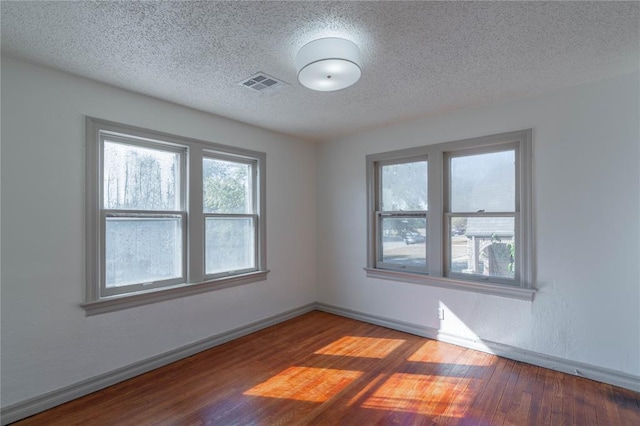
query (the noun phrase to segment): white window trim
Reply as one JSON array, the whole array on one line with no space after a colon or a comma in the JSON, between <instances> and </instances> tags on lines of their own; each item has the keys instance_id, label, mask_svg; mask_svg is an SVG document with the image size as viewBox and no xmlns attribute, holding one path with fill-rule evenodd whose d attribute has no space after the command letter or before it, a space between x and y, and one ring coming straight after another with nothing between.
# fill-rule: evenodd
<instances>
[{"instance_id":1,"label":"white window trim","mask_svg":"<svg viewBox=\"0 0 640 426\"><path fill-rule=\"evenodd\" d=\"M446 288L527 300L532 300L536 291L534 283L533 263L532 170L532 129L518 131L467 139L370 155L366 156L367 190L367 266L364 268L368 277ZM445 255L446 221L445 202L445 155L449 153L455 155L456 151L479 149L483 150L508 145L516 146L516 191L518 200L516 225L520 237L517 246L519 266L519 276L510 284L502 280L487 280L472 276L466 277L459 273L448 277L444 269ZM429 273L417 273L377 267L376 263L378 246L377 214L379 183L377 172L379 165L384 163L417 160L426 155L428 159L428 222L427 259Z\"/></svg>"},{"instance_id":2,"label":"white window trim","mask_svg":"<svg viewBox=\"0 0 640 426\"><path fill-rule=\"evenodd\" d=\"M269 271L266 266L266 157L265 153L188 138L112 122L86 116L86 150L85 227L86 281L85 302L81 304L87 315L104 313L239 285L265 280ZM102 156L100 140L102 131L145 140L159 141L168 146L182 147L186 149L182 187L186 213L176 212L183 215L185 232L183 236L186 255L185 282L147 290L107 296L101 293L102 245L104 237L101 225L104 213L101 196L103 183L100 174ZM206 276L204 265L204 222L202 186L202 156L226 157L241 162L252 162L256 181L253 217L256 224L256 270L240 271L222 276ZM192 186L188 194L187 180Z\"/></svg>"}]
</instances>

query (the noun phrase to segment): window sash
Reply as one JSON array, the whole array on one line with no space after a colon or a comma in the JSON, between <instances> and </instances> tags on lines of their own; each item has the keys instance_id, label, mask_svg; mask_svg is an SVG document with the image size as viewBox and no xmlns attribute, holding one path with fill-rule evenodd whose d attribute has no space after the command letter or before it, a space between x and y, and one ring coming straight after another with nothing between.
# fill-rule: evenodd
<instances>
[{"instance_id":1,"label":"window sash","mask_svg":"<svg viewBox=\"0 0 640 426\"><path fill-rule=\"evenodd\" d=\"M443 154L444 179L443 190L444 212L453 212L451 208L451 204L452 189L451 185L452 181L451 174L451 160L455 158L475 156L476 155L489 154L510 151L514 151L515 163L515 177L514 212L520 212L521 197L520 174L521 161L520 143L516 142L487 146L468 148L464 148L448 151ZM454 213L477 213L475 212L467 212L457 211Z\"/></svg>"},{"instance_id":2,"label":"window sash","mask_svg":"<svg viewBox=\"0 0 640 426\"><path fill-rule=\"evenodd\" d=\"M376 213L376 246L375 250L376 254L375 267L381 269L420 273L427 274L429 269L428 243L429 239L428 224L429 220L427 211L406 212L390 212L380 211ZM425 248L424 252L425 262L425 266L421 267L384 261L383 230L383 219L425 219Z\"/></svg>"},{"instance_id":3,"label":"window sash","mask_svg":"<svg viewBox=\"0 0 640 426\"><path fill-rule=\"evenodd\" d=\"M252 272L260 270L259 257L259 229L258 214L229 214L207 213L204 214L205 246L203 251L204 257L204 276L206 280L211 280L234 275L238 275ZM207 218L236 219L251 219L253 231L252 240L253 251L252 258L254 266L249 268L234 269L213 273L207 273L206 268L206 261L207 257L206 246L206 222Z\"/></svg>"},{"instance_id":4,"label":"window sash","mask_svg":"<svg viewBox=\"0 0 640 426\"><path fill-rule=\"evenodd\" d=\"M249 186L250 196L250 212L247 214L257 214L259 207L259 191L258 187L259 179L258 161L253 158L249 158L222 153L208 150L204 150L202 155L203 165L205 159L218 160L250 166ZM202 189L204 198L204 173L203 175ZM202 207L203 214L211 214L204 211L204 201ZM225 214L234 214L232 213L222 213Z\"/></svg>"},{"instance_id":5,"label":"window sash","mask_svg":"<svg viewBox=\"0 0 640 426\"><path fill-rule=\"evenodd\" d=\"M407 155L393 156L389 158L381 159L374 163L373 177L375 184L373 206L375 210L374 229L372 232L374 233L373 262L375 268L396 271L410 272L424 274L428 274L429 268L429 258L428 254L429 238L429 216L428 211L424 210L416 211L382 211L383 197L383 186L382 171L385 166L401 165L420 162L427 162L427 170L429 171L430 163L427 155L423 153L417 154L413 152ZM383 233L382 226L383 218L388 218L425 219L426 223L425 236L425 266L421 267L409 265L400 265L396 263L388 262L384 261ZM427 185L427 205L429 205L429 188ZM424 178L428 184L428 175Z\"/></svg>"},{"instance_id":6,"label":"window sash","mask_svg":"<svg viewBox=\"0 0 640 426\"><path fill-rule=\"evenodd\" d=\"M444 241L444 276L455 279L466 280L486 281L510 285L517 285L520 281L520 267L521 263L519 242L520 240L519 221L521 216L517 213L492 213L444 213L443 229ZM451 219L456 217L463 218L480 218L484 217L489 218L514 218L514 233L513 237L514 251L514 276L510 278L492 275L486 275L470 273L464 273L456 272L451 270L452 262L452 246L451 237L452 233L451 224Z\"/></svg>"},{"instance_id":7,"label":"window sash","mask_svg":"<svg viewBox=\"0 0 640 426\"><path fill-rule=\"evenodd\" d=\"M186 178L188 147L169 141L160 141L102 129L99 133L98 148L99 155L98 174L98 197L100 204L100 257L98 261L100 266L99 279L99 298L142 292L186 283L188 279L187 269L188 231L186 204L187 178ZM108 218L123 218L142 219L167 218L170 217L181 217L181 251L180 255L181 273L180 277L150 282L130 284L114 287L107 287L106 276L106 224ZM104 185L104 142L111 142L131 146L151 149L162 152L174 153L179 155L178 172L176 177L179 181L177 186L179 191L178 198L179 211L164 210L104 209L105 202Z\"/></svg>"},{"instance_id":8,"label":"window sash","mask_svg":"<svg viewBox=\"0 0 640 426\"><path fill-rule=\"evenodd\" d=\"M110 210L105 208L104 197L104 187L103 183L105 171L104 170L104 142L112 142L124 145L146 148L154 150L179 154L179 169L178 174L179 184L178 186L179 192L178 196L179 200L178 206L180 210L186 210L187 179L186 178L188 155L188 147L171 141L162 141L154 140L133 135L127 135L107 130L99 130L98 150L99 154L98 163L98 181L100 185L98 189L98 195L101 210Z\"/></svg>"},{"instance_id":9,"label":"window sash","mask_svg":"<svg viewBox=\"0 0 640 426\"><path fill-rule=\"evenodd\" d=\"M443 276L451 278L464 280L487 281L502 284L518 286L520 282L521 251L520 244L520 218L519 214L520 202L520 142L506 142L497 145L474 147L464 147L460 149L448 151L443 153L444 171L443 194L444 205L443 220ZM514 218L514 255L515 261L513 278L467 273L460 273L451 271L452 247L450 223L452 217L509 217ZM452 187L451 164L453 159L458 158L503 152L514 151L515 204L513 212L495 211L463 212L452 212Z\"/></svg>"},{"instance_id":10,"label":"window sash","mask_svg":"<svg viewBox=\"0 0 640 426\"><path fill-rule=\"evenodd\" d=\"M219 278L248 273L261 270L260 261L260 224L258 212L259 205L258 172L258 163L256 159L237 156L210 150L204 150L202 158L203 166L206 159L217 160L249 166L249 177L248 188L250 192L249 197L250 209L250 213L210 213L204 212L204 199L202 207L204 238L203 261L203 276L205 280L214 280ZM247 268L234 269L212 273L207 273L207 267L206 228L207 218L246 218L251 219L253 229L252 242L253 251L252 255L253 267ZM203 184L202 190L204 198L204 172L202 180Z\"/></svg>"},{"instance_id":11,"label":"window sash","mask_svg":"<svg viewBox=\"0 0 640 426\"><path fill-rule=\"evenodd\" d=\"M394 158L386 160L377 161L375 165L375 187L376 185L375 194L375 207L376 211L381 211L383 202L383 189L382 169L387 166L400 165L421 162L427 162L427 170L429 171L430 166L427 155L412 155L414 156ZM429 188L427 185L427 208L429 205ZM428 186L428 179L427 184Z\"/></svg>"},{"instance_id":12,"label":"window sash","mask_svg":"<svg viewBox=\"0 0 640 426\"><path fill-rule=\"evenodd\" d=\"M127 294L131 294L185 283L187 279L187 216L186 212L176 211L171 212L163 211L136 211L114 210L103 210L101 213L101 221L100 232L101 236L100 277L100 297L106 297ZM150 219L177 218L178 216L181 220L181 273L180 277L150 282L139 283L124 285L113 287L107 287L106 276L106 246L107 242L106 233L106 223L109 218L138 219Z\"/></svg>"}]
</instances>

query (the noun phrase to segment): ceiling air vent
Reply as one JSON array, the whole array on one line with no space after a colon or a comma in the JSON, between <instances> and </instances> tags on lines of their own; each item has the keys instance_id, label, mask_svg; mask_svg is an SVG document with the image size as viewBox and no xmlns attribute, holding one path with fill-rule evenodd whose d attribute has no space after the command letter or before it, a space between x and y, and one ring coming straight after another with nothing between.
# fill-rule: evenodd
<instances>
[{"instance_id":1,"label":"ceiling air vent","mask_svg":"<svg viewBox=\"0 0 640 426\"><path fill-rule=\"evenodd\" d=\"M281 89L287 86L288 84L282 81L261 72L260 72L240 82L239 84L244 87L258 92L265 93L272 93Z\"/></svg>"}]
</instances>

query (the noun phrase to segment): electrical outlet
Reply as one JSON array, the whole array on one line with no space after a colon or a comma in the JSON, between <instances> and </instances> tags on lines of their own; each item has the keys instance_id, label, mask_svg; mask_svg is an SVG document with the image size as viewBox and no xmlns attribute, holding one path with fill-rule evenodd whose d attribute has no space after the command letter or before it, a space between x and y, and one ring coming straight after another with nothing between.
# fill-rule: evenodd
<instances>
[{"instance_id":1,"label":"electrical outlet","mask_svg":"<svg viewBox=\"0 0 640 426\"><path fill-rule=\"evenodd\" d=\"M438 315L438 319L440 320L444 320L444 308L438 308L438 312L437 310Z\"/></svg>"}]
</instances>

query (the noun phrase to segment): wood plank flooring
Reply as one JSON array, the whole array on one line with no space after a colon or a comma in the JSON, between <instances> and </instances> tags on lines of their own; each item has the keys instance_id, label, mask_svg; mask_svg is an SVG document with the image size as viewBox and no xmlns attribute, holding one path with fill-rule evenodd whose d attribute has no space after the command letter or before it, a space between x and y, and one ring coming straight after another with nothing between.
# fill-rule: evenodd
<instances>
[{"instance_id":1,"label":"wood plank flooring","mask_svg":"<svg viewBox=\"0 0 640 426\"><path fill-rule=\"evenodd\" d=\"M239 339L70 402L16 423L22 425L364 425L640 425L640 394L627 390L364 323L321 312L310 313Z\"/></svg>"}]
</instances>

